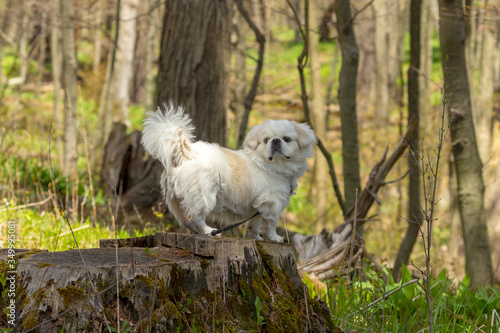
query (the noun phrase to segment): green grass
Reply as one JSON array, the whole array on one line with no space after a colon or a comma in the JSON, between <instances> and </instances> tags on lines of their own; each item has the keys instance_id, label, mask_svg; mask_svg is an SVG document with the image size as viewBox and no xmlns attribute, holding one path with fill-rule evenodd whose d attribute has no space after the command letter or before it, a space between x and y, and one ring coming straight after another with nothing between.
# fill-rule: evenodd
<instances>
[{"instance_id":1,"label":"green grass","mask_svg":"<svg viewBox=\"0 0 500 333\"><path fill-rule=\"evenodd\" d=\"M402 270L402 278L400 282L395 283L388 269L384 267L379 271L367 261L364 266L361 276L355 276L352 284L345 275L334 281L329 281L324 287L316 287L307 276L304 280L312 295L317 295L329 305L335 323L345 331L392 332L424 332L429 330L429 314L424 287L424 281L421 279L402 288L401 286L411 281L413 277L405 266ZM481 289L476 292L470 290L468 277L457 283L446 275L446 271L442 270L435 278L431 278L431 304L433 319L433 327L436 332L472 332L478 330L485 332L500 332L500 318L498 314L500 307L500 292L492 288ZM397 291L380 301L374 302L392 291Z\"/></svg>"}]
</instances>

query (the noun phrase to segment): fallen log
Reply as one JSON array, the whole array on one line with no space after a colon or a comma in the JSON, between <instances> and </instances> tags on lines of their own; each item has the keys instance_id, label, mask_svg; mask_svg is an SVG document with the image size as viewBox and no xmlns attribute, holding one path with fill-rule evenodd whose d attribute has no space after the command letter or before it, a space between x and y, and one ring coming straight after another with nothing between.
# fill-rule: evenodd
<instances>
[{"instance_id":1,"label":"fallen log","mask_svg":"<svg viewBox=\"0 0 500 333\"><path fill-rule=\"evenodd\" d=\"M326 304L318 299L311 298L297 271L292 245L238 238L168 233L160 233L155 235L125 240L102 240L100 249L90 249L36 253L18 260L17 269L17 309L16 330L26 332L97 332L110 330L144 332L215 332L230 331L247 332L251 331L284 332L332 332L336 330Z\"/></svg>"}]
</instances>

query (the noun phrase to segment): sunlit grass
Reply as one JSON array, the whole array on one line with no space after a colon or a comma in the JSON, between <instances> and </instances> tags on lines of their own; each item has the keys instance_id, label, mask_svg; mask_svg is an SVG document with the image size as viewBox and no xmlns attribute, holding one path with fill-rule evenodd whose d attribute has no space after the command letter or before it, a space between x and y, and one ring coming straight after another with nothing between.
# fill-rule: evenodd
<instances>
[{"instance_id":1,"label":"sunlit grass","mask_svg":"<svg viewBox=\"0 0 500 333\"><path fill-rule=\"evenodd\" d=\"M306 284L311 295L316 295L326 302L331 310L334 322L345 331L394 332L424 332L429 330L429 313L422 279L415 280L407 268L403 265L401 282L394 282L389 270L384 266L377 268L368 261L363 264L363 270L353 277L352 281L339 270L339 278L320 284L306 275L303 280ZM497 313L500 308L500 292L490 287L473 292L469 287L469 279L467 275L463 280L458 282L447 276L445 269L431 279L431 290L433 322L434 332L471 332L479 330L486 332L498 332L500 328L500 318ZM389 296L382 297L392 292Z\"/></svg>"}]
</instances>

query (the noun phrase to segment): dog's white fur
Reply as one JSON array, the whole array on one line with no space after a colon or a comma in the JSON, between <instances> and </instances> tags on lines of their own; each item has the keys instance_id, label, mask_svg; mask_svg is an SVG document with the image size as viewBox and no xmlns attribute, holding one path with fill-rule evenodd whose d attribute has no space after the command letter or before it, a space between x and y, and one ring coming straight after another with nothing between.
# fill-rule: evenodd
<instances>
[{"instance_id":1,"label":"dog's white fur","mask_svg":"<svg viewBox=\"0 0 500 333\"><path fill-rule=\"evenodd\" d=\"M282 242L282 238L275 233L281 211L288 206L290 197L297 187L297 179L305 173L307 166L307 158L312 156L312 145L317 142L314 133L308 125L285 120L268 120L250 130L243 144L243 149L235 151L202 141L194 142L194 127L189 116L184 113L184 107L164 104L165 109L147 113L142 136L142 144L149 153L163 164L164 170L161 176L161 187L165 202L178 221L183 223L194 233L206 234L214 230L206 224L207 218L219 221L224 225L229 225L250 217L257 211L261 214L251 220L245 237L261 240L259 230L266 240Z\"/></svg>"}]
</instances>

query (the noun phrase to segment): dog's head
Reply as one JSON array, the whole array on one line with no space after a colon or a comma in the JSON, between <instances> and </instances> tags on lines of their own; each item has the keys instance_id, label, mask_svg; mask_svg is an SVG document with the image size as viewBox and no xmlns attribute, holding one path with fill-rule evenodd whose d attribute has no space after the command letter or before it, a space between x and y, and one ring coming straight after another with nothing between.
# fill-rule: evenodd
<instances>
[{"instance_id":1,"label":"dog's head","mask_svg":"<svg viewBox=\"0 0 500 333\"><path fill-rule=\"evenodd\" d=\"M299 124L293 121L283 120L266 120L263 124L253 127L248 133L243 144L244 149L252 150L270 162L275 162L280 160L298 161L302 161L306 158L312 156L312 145L316 143L316 137L312 129L305 123Z\"/></svg>"}]
</instances>

